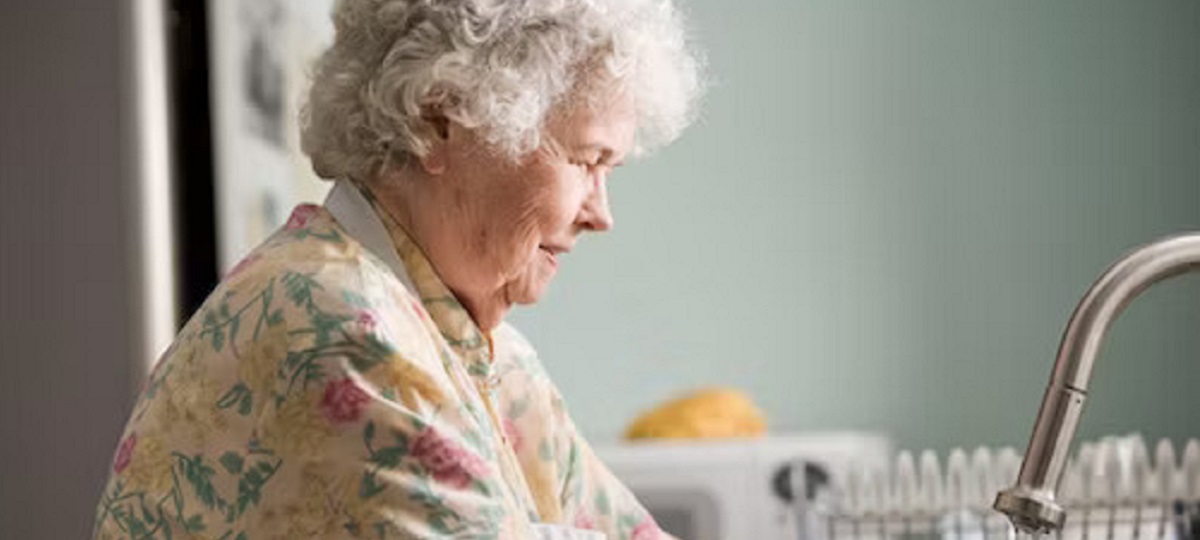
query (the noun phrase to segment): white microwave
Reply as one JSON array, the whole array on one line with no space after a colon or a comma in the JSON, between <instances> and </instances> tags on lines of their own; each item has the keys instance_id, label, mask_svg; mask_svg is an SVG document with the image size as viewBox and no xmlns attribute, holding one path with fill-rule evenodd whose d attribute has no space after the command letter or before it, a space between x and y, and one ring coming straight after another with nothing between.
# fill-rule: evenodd
<instances>
[{"instance_id":1,"label":"white microwave","mask_svg":"<svg viewBox=\"0 0 1200 540\"><path fill-rule=\"evenodd\" d=\"M885 468L893 457L893 444L886 436L867 433L802 433L734 441L638 442L596 448L597 454L635 494L664 530L683 540L814 540L811 523L806 523L804 503L813 496L811 490L821 484L838 484L849 470L863 468Z\"/></svg>"}]
</instances>

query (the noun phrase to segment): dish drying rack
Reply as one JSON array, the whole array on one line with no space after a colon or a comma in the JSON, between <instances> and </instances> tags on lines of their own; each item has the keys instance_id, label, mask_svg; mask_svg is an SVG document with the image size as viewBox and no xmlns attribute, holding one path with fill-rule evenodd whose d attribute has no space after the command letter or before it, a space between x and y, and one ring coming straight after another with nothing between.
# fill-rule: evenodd
<instances>
[{"instance_id":1,"label":"dish drying rack","mask_svg":"<svg viewBox=\"0 0 1200 540\"><path fill-rule=\"evenodd\" d=\"M910 539L1007 540L1016 536L1006 517L990 508L997 493L1015 483L1022 458L1013 448L990 449L982 446L969 454L960 448L952 451L943 465L936 454L928 450L915 457L911 452L899 452L889 470L863 467L823 474L806 466L804 475L791 474L790 493L803 493L805 497L790 497L801 540L905 540ZM1187 440L1179 457L1169 440L1157 443L1152 460L1142 437L1132 436L1083 444L1065 470L1059 493L1068 515L1062 530L1054 533L1055 540L1200 540L1200 440Z\"/></svg>"}]
</instances>

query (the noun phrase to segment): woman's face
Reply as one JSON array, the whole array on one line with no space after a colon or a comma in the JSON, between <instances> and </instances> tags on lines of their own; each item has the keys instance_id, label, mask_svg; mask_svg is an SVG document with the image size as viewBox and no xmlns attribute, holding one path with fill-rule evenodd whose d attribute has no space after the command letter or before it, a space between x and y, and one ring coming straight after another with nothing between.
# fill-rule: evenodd
<instances>
[{"instance_id":1,"label":"woman's face","mask_svg":"<svg viewBox=\"0 0 1200 540\"><path fill-rule=\"evenodd\" d=\"M547 143L517 164L491 154L473 132L451 123L447 128L445 140L423 160L435 195L412 209L421 243L438 273L485 331L495 327L513 304L536 303L554 276L563 256L571 250L584 231L606 231L614 225L607 198L607 176L621 163L632 146L636 124L634 106L629 96L621 95L600 106L578 107L555 114L547 124Z\"/></svg>"}]
</instances>

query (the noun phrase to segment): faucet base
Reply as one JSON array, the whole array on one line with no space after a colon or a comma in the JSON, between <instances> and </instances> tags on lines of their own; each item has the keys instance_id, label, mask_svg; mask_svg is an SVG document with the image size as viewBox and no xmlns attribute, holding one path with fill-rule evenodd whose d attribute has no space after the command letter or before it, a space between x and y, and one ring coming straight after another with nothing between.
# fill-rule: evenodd
<instances>
[{"instance_id":1,"label":"faucet base","mask_svg":"<svg viewBox=\"0 0 1200 540\"><path fill-rule=\"evenodd\" d=\"M994 509L1007 515L1014 526L1020 531L1028 533L1043 533L1061 529L1065 518L1065 510L1051 498L1045 494L1024 489L1018 486L1004 491L998 494L993 505Z\"/></svg>"}]
</instances>

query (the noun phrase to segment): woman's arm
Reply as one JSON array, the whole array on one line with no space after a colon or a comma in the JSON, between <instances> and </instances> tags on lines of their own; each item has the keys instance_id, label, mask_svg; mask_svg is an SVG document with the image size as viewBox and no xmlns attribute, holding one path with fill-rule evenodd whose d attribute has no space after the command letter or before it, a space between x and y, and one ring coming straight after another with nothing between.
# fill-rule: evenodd
<instances>
[{"instance_id":1,"label":"woman's arm","mask_svg":"<svg viewBox=\"0 0 1200 540\"><path fill-rule=\"evenodd\" d=\"M494 334L496 349L495 364L500 383L498 389L499 405L509 445L514 448L542 519L547 522L603 532L609 540L627 540L674 539L661 530L635 497L597 457L572 420L560 392L550 379L536 352L524 337L511 326L501 325Z\"/></svg>"},{"instance_id":2,"label":"woman's arm","mask_svg":"<svg viewBox=\"0 0 1200 540\"><path fill-rule=\"evenodd\" d=\"M563 402L555 392L556 421L561 432L563 482L562 501L565 513L576 523L595 524L609 535L610 540L675 540L672 536L660 529L654 519L629 490L595 454L590 446L579 432L569 415Z\"/></svg>"}]
</instances>

